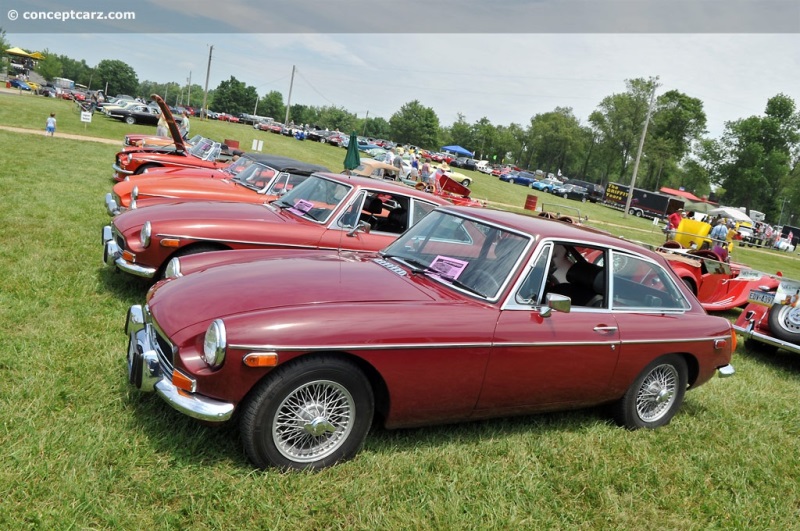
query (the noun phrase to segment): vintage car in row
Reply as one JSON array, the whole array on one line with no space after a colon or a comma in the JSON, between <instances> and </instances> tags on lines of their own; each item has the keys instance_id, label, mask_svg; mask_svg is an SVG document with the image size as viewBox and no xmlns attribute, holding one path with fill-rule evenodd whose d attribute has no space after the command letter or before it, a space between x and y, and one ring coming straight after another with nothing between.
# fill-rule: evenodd
<instances>
[{"instance_id":1,"label":"vintage car in row","mask_svg":"<svg viewBox=\"0 0 800 531\"><path fill-rule=\"evenodd\" d=\"M221 168L230 163L232 157L235 153L229 150L220 143L204 138L195 145L188 147L177 124L165 102L157 94L153 96L166 120L175 149L133 149L125 148L115 156L115 161L112 167L115 171L114 176L115 181L122 181L126 176L143 173L147 169L167 166L178 167L195 167L211 169Z\"/></svg>"},{"instance_id":2,"label":"vintage car in row","mask_svg":"<svg viewBox=\"0 0 800 531\"><path fill-rule=\"evenodd\" d=\"M780 272L773 275L752 269L742 264L726 262L718 255L712 251L703 249L679 249L662 247L657 250L668 260L673 270L697 297L705 311L724 311L746 306L751 291L760 289L775 290L780 282Z\"/></svg>"},{"instance_id":3,"label":"vintage car in row","mask_svg":"<svg viewBox=\"0 0 800 531\"><path fill-rule=\"evenodd\" d=\"M117 183L105 199L107 213L113 217L126 210L157 204L193 200L263 203L276 199L315 172L330 172L326 167L299 161L291 158L268 154L247 154L222 170L195 170L185 169L162 172L147 172L135 178Z\"/></svg>"},{"instance_id":4,"label":"vintage car in row","mask_svg":"<svg viewBox=\"0 0 800 531\"><path fill-rule=\"evenodd\" d=\"M113 109L108 112L108 117L118 120L123 121L129 125L139 124L148 125L157 125L161 115L160 109L146 104L141 103L127 107L118 109Z\"/></svg>"},{"instance_id":5,"label":"vintage car in row","mask_svg":"<svg viewBox=\"0 0 800 531\"><path fill-rule=\"evenodd\" d=\"M129 339L127 359L129 381L142 392L155 392L178 412L215 424L237 418L244 450L254 466L316 470L356 456L374 422L389 429L611 404L615 421L629 429L656 428L668 424L683 403L685 391L734 372L730 362L737 340L727 319L708 315L660 255L619 238L566 223L494 210L449 206L436 209L380 252L259 250L210 253L173 259L168 278L152 287L144 304L130 307L125 328Z\"/></svg>"},{"instance_id":6,"label":"vintage car in row","mask_svg":"<svg viewBox=\"0 0 800 531\"><path fill-rule=\"evenodd\" d=\"M747 305L738 317L734 325L734 329L746 338L745 344L749 348L772 350L779 348L795 353L800 353L800 281L786 279L781 281L777 287L773 289L764 288L751 290Z\"/></svg>"},{"instance_id":7,"label":"vintage car in row","mask_svg":"<svg viewBox=\"0 0 800 531\"><path fill-rule=\"evenodd\" d=\"M400 184L359 177L325 173L314 173L277 200L267 204L195 201L155 205L120 213L103 231L103 260L107 265L130 274L147 278L158 278L163 274L170 259L177 256L214 250L262 248L373 250L381 249L439 205L448 204L445 200Z\"/></svg>"},{"instance_id":8,"label":"vintage car in row","mask_svg":"<svg viewBox=\"0 0 800 531\"><path fill-rule=\"evenodd\" d=\"M401 170L395 166L373 159L362 159L358 167L352 170L351 173L362 176L397 181L446 199L453 204L464 206L484 207L483 203L470 197L471 190L452 179L445 173L438 175L431 184L404 178L400 176Z\"/></svg>"},{"instance_id":9,"label":"vintage car in row","mask_svg":"<svg viewBox=\"0 0 800 531\"><path fill-rule=\"evenodd\" d=\"M570 199L585 202L589 199L589 190L584 187L571 184L563 184L553 188L551 192L553 194L561 197L565 199Z\"/></svg>"},{"instance_id":10,"label":"vintage car in row","mask_svg":"<svg viewBox=\"0 0 800 531\"><path fill-rule=\"evenodd\" d=\"M534 173L525 171L515 171L513 170L499 176L499 179L502 181L529 187L538 179Z\"/></svg>"}]
</instances>

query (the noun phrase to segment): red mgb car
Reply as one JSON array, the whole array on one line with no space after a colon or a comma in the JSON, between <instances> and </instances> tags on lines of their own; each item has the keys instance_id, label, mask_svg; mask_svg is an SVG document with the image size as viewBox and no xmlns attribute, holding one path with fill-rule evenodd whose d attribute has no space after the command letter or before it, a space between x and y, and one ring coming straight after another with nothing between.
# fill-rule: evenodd
<instances>
[{"instance_id":1,"label":"red mgb car","mask_svg":"<svg viewBox=\"0 0 800 531\"><path fill-rule=\"evenodd\" d=\"M263 248L377 250L389 244L410 226L417 222L439 205L448 204L445 200L403 185L366 178L322 173L317 173L302 181L279 199L267 204L197 201L156 205L121 213L103 230L104 262L125 272L147 278L159 277L171 257L216 250Z\"/></svg>"},{"instance_id":2,"label":"red mgb car","mask_svg":"<svg viewBox=\"0 0 800 531\"><path fill-rule=\"evenodd\" d=\"M146 149L138 147L126 147L115 156L115 163L111 166L115 171L114 180L118 182L124 180L126 176L140 174L149 169L168 166L187 168L220 169L230 163L230 158L223 155L223 144L207 139L203 139L191 146L187 146L187 142L181 138L181 133L168 107L158 95L152 95L153 99L157 102L166 119L175 148L169 146Z\"/></svg>"},{"instance_id":3,"label":"red mgb car","mask_svg":"<svg viewBox=\"0 0 800 531\"><path fill-rule=\"evenodd\" d=\"M256 251L235 251L178 258L172 262L170 279L156 284L148 294L147 305L131 307L127 319L129 379L141 391L154 391L173 407L191 417L212 422L225 422L237 412L245 451L255 466L318 469L355 456L375 420L391 428L611 404L617 421L628 429L655 428L667 424L680 408L686 390L708 382L715 374L728 375L736 338L727 319L708 315L660 255L618 238L565 223L492 210L450 206L436 209L379 253ZM236 264L227 258L240 253Z\"/></svg>"},{"instance_id":4,"label":"red mgb car","mask_svg":"<svg viewBox=\"0 0 800 531\"><path fill-rule=\"evenodd\" d=\"M157 204L193 200L206 200L262 203L276 199L315 172L329 172L325 167L275 155L249 154L242 157L223 170L177 170L173 172L148 172L133 180L128 180L115 184L111 193L107 194L105 200L107 211L112 217L126 210Z\"/></svg>"}]
</instances>

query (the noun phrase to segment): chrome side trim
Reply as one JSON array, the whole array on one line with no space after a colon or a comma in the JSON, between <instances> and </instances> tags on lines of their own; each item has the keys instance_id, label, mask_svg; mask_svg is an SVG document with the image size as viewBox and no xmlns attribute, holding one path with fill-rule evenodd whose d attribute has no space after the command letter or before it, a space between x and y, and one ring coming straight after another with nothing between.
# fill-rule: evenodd
<instances>
[{"instance_id":1,"label":"chrome side trim","mask_svg":"<svg viewBox=\"0 0 800 531\"><path fill-rule=\"evenodd\" d=\"M398 343L376 344L346 344L321 346L317 345L277 345L229 344L229 348L240 350L290 352L299 351L305 352L314 351L336 350L357 351L373 350L434 349L510 347L569 346L614 345L633 345L666 343L662 340L638 340L630 341L609 340L605 341L562 341L540 342L506 342L452 343ZM670 340L668 343L712 342L719 338L701 337L675 340Z\"/></svg>"}]
</instances>

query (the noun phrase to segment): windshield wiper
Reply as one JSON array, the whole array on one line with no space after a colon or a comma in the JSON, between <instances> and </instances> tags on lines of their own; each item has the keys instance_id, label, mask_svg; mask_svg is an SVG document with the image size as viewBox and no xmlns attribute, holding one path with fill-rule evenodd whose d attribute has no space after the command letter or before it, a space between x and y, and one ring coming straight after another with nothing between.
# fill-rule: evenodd
<instances>
[{"instance_id":1,"label":"windshield wiper","mask_svg":"<svg viewBox=\"0 0 800 531\"><path fill-rule=\"evenodd\" d=\"M486 294L470 286L451 276L445 274L415 259L396 255L383 255L387 258L395 258L403 261L412 267L412 273L419 274L426 274L436 276L451 284L452 285L470 292L483 298L489 298Z\"/></svg>"}]
</instances>

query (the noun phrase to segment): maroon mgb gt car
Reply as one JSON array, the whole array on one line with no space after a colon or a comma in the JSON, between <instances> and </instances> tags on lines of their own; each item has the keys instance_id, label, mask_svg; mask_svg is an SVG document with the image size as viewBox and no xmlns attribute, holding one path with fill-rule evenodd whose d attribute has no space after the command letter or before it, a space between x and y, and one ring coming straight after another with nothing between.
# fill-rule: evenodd
<instances>
[{"instance_id":1,"label":"maroon mgb gt car","mask_svg":"<svg viewBox=\"0 0 800 531\"><path fill-rule=\"evenodd\" d=\"M158 204L121 213L103 230L104 262L125 272L147 278L159 277L170 258L215 250L263 248L377 250L389 244L400 234L439 205L448 204L446 200L402 185L373 179L325 173L315 173L295 186L278 200L263 204L211 201L194 201Z\"/></svg>"},{"instance_id":2,"label":"maroon mgb gt car","mask_svg":"<svg viewBox=\"0 0 800 531\"><path fill-rule=\"evenodd\" d=\"M211 422L224 422L238 412L242 440L248 457L258 467L319 469L356 455L374 421L392 428L612 404L616 421L630 429L658 427L667 424L679 409L686 391L707 382L716 374L734 374L729 362L737 340L727 319L708 315L660 255L610 235L556 221L491 210L451 206L435 209L381 252L373 253L322 251L231 251L173 259L169 278L151 287L145 306L131 306L127 319L129 380L143 392L156 392L170 405L188 416Z\"/></svg>"}]
</instances>

